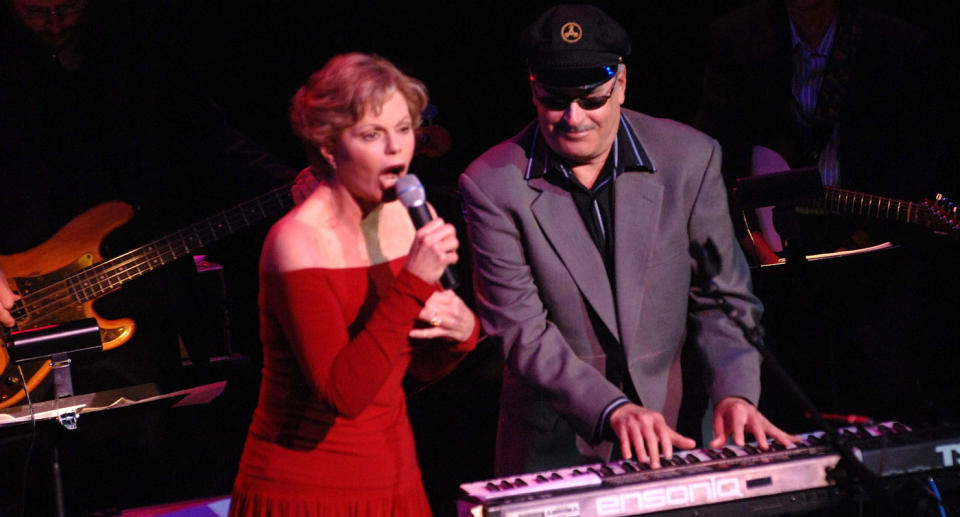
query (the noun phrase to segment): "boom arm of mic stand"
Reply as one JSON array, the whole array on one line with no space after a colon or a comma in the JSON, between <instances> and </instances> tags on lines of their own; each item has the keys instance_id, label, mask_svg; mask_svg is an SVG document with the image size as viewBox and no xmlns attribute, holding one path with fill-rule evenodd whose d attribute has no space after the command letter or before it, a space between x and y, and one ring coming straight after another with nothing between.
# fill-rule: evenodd
<instances>
[{"instance_id":1,"label":"boom arm of mic stand","mask_svg":"<svg viewBox=\"0 0 960 517\"><path fill-rule=\"evenodd\" d=\"M847 466L852 474L863 483L871 495L886 508L892 508L890 497L880 483L878 476L856 457L848 441L842 440L834 427L826 421L822 414L764 344L764 332L759 323L755 326L750 326L741 318L738 309L728 302L712 280L708 280L709 286L705 290L705 294L717 301L724 314L738 326L749 343L760 353L767 365L779 380L811 416L817 426L823 430L829 442L840 454L842 464Z\"/></svg>"}]
</instances>

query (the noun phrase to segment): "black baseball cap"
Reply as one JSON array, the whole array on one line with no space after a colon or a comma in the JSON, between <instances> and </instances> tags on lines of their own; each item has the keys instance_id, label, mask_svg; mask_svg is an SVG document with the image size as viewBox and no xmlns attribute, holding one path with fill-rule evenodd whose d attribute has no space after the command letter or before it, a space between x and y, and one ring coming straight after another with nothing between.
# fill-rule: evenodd
<instances>
[{"instance_id":1,"label":"black baseball cap","mask_svg":"<svg viewBox=\"0 0 960 517\"><path fill-rule=\"evenodd\" d=\"M554 6L542 13L532 25L528 27L521 38L520 50L535 81L549 87L590 89L608 81L616 74L618 64L622 61L622 57L630 54L631 46L628 35L622 26L596 6L584 4L566 4Z\"/></svg>"}]
</instances>

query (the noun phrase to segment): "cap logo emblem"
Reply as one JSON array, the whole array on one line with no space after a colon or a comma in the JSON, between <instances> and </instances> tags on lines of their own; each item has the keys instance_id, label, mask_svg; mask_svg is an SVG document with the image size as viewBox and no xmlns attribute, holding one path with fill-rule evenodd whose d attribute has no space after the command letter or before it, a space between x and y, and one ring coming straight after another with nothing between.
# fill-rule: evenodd
<instances>
[{"instance_id":1,"label":"cap logo emblem","mask_svg":"<svg viewBox=\"0 0 960 517\"><path fill-rule=\"evenodd\" d=\"M564 42L571 44L578 42L582 37L582 28L577 22L566 22L561 28L561 36Z\"/></svg>"}]
</instances>

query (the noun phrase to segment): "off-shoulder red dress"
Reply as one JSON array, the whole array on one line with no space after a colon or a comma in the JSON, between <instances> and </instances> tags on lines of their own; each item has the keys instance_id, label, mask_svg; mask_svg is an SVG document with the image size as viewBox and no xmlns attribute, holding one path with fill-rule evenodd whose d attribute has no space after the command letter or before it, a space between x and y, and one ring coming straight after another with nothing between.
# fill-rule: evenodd
<instances>
[{"instance_id":1,"label":"off-shoulder red dress","mask_svg":"<svg viewBox=\"0 0 960 517\"><path fill-rule=\"evenodd\" d=\"M412 344L408 336L424 303L437 288L402 269L405 256L392 261L368 267L336 269L315 268L275 274L261 272L259 302L264 361L258 404L249 430L232 495L230 513L231 517L368 516L430 516L430 509L423 488L401 380L409 367L423 377L441 375L454 368L456 361L475 346L479 324L470 339L451 348L449 344L425 342Z\"/></svg>"}]
</instances>

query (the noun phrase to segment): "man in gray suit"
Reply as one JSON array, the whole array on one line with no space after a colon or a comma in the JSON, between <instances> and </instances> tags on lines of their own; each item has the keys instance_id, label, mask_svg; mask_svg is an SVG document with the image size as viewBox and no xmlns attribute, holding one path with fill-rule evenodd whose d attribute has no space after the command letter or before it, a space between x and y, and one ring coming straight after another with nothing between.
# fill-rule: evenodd
<instances>
[{"instance_id":1,"label":"man in gray suit","mask_svg":"<svg viewBox=\"0 0 960 517\"><path fill-rule=\"evenodd\" d=\"M690 244L714 241L723 264L713 281L718 292L736 307L748 325L758 322L763 307L750 291L749 270L733 235L720 168L720 148L715 141L688 126L623 109L627 70L621 59L631 51L625 29L594 6L566 5L547 9L525 33L521 45L528 61L537 119L513 138L499 144L473 162L459 180L475 262L478 310L487 334L501 347L505 363L496 456L498 476L610 459L611 452L660 466L660 456L671 458L673 447L692 448L696 442L674 431L682 393L680 355L684 342L696 343L710 368L710 392L715 408L713 447L730 438L742 445L746 429L766 448L768 435L788 445L795 439L769 423L756 408L760 390L760 357L699 284L698 269L689 252Z\"/></svg>"}]
</instances>

